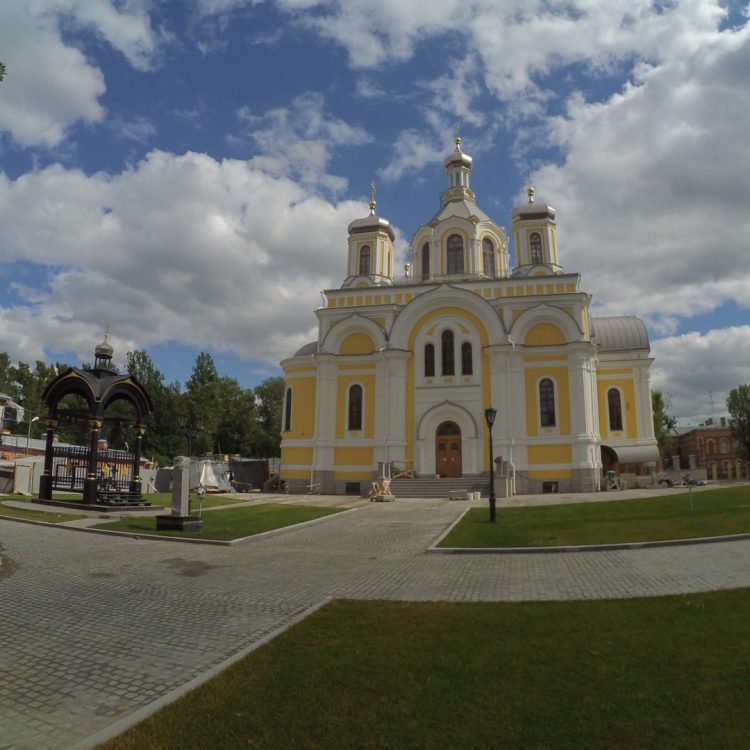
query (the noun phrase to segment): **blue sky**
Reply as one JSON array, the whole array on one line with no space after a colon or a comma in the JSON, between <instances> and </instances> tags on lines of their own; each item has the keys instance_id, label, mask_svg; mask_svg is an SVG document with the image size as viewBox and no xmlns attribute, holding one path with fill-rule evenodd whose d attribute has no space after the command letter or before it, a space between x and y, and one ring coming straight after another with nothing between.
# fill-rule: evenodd
<instances>
[{"instance_id":1,"label":"blue sky","mask_svg":"<svg viewBox=\"0 0 750 750\"><path fill-rule=\"evenodd\" d=\"M129 349L145 348L170 381L186 381L199 350L213 353L220 371L250 386L279 371L277 362L314 337L319 290L339 286L345 274L347 224L366 214L369 182L377 181L378 212L392 222L404 261L411 233L434 214L445 179L442 163L458 126L465 150L474 157L473 183L481 207L506 227L531 170L538 197L557 208L561 260L567 271L581 271L595 314L635 314L647 320L654 355L653 384L671 396L673 412L686 424L708 417L730 388L750 380L750 127L750 30L747 3L704 0L647 1L421 0L266 0L3 0L0 52L8 73L0 89L0 347L15 359L88 361L108 322L119 361Z\"/></svg>"}]
</instances>

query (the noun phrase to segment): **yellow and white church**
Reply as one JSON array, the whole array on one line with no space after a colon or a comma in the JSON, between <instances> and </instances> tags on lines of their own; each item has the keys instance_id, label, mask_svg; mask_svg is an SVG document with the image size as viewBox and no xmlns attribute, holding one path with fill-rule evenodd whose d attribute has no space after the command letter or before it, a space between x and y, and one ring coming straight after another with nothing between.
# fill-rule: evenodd
<instances>
[{"instance_id":1,"label":"yellow and white church","mask_svg":"<svg viewBox=\"0 0 750 750\"><path fill-rule=\"evenodd\" d=\"M645 325L636 317L593 317L589 312L591 296L582 290L580 274L565 271L558 253L555 208L534 201L534 189L528 188L528 203L515 209L511 217L516 266L511 268L508 233L478 207L470 182L473 163L457 137L455 149L445 161L448 180L437 214L413 234L410 247L411 262L396 270L394 233L388 221L377 215L374 195L368 216L349 224L347 272L340 288L323 291L324 304L317 312L319 337L282 362L285 384L282 424L281 477L293 490L312 484L325 493L367 492L381 462L389 462L419 477L480 477L500 461L513 474L516 493L590 491L603 488L603 470L613 467L638 474L646 473L659 458L653 431L649 369L652 362ZM492 430L494 456L490 456L485 410L491 407L498 412Z\"/></svg>"}]
</instances>

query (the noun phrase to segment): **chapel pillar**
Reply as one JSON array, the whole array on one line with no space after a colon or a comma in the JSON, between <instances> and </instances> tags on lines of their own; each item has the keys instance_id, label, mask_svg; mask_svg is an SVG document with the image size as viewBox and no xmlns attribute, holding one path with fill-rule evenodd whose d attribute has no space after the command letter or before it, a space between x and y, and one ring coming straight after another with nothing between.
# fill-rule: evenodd
<instances>
[{"instance_id":1,"label":"chapel pillar","mask_svg":"<svg viewBox=\"0 0 750 750\"><path fill-rule=\"evenodd\" d=\"M43 474L40 478L39 493L39 499L52 500L52 483L54 439L55 431L58 423L56 419L48 418L46 424L47 429L46 434L45 457Z\"/></svg>"}]
</instances>

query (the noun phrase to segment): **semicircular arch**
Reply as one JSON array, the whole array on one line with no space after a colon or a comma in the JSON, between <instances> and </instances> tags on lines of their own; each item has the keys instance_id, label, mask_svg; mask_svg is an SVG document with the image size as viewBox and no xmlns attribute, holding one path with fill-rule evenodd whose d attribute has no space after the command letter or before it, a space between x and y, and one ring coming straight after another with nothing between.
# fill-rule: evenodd
<instances>
[{"instance_id":1,"label":"semicircular arch","mask_svg":"<svg viewBox=\"0 0 750 750\"><path fill-rule=\"evenodd\" d=\"M352 334L364 334L370 337L373 343L373 352L386 346L386 337L382 328L372 320L356 313L339 322L330 329L321 343L321 352L338 354L344 341Z\"/></svg>"},{"instance_id":2,"label":"semicircular arch","mask_svg":"<svg viewBox=\"0 0 750 750\"><path fill-rule=\"evenodd\" d=\"M444 315L468 318L476 328L483 346L506 340L506 332L501 318L488 302L474 293L449 285L442 285L421 295L407 305L393 324L390 336L390 347L405 350L413 349L415 339L420 330L430 319Z\"/></svg>"},{"instance_id":3,"label":"semicircular arch","mask_svg":"<svg viewBox=\"0 0 750 750\"><path fill-rule=\"evenodd\" d=\"M481 434L476 421L469 411L461 405L451 401L447 400L436 404L423 414L417 425L417 439L422 440L429 440L433 438L439 425L447 421L455 422L460 428L464 437L469 438L476 438Z\"/></svg>"},{"instance_id":4,"label":"semicircular arch","mask_svg":"<svg viewBox=\"0 0 750 750\"><path fill-rule=\"evenodd\" d=\"M540 324L547 324L553 326L561 331L566 342L572 342L581 341L582 331L578 323L568 312L546 304L541 304L525 311L515 320L509 333L516 343L523 344L532 328Z\"/></svg>"}]
</instances>

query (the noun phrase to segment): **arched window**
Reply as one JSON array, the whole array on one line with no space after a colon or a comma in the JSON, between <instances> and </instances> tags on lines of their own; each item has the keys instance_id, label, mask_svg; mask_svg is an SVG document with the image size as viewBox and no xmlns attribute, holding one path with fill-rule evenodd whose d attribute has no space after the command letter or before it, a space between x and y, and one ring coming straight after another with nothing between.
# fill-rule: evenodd
<instances>
[{"instance_id":1,"label":"arched window","mask_svg":"<svg viewBox=\"0 0 750 750\"><path fill-rule=\"evenodd\" d=\"M454 234L448 237L446 246L447 252L447 274L464 274L464 252L463 239L460 235Z\"/></svg>"},{"instance_id":2,"label":"arched window","mask_svg":"<svg viewBox=\"0 0 750 750\"><path fill-rule=\"evenodd\" d=\"M619 431L623 430L621 395L619 390L615 388L610 388L607 393L609 417L609 425L611 431Z\"/></svg>"},{"instance_id":3,"label":"arched window","mask_svg":"<svg viewBox=\"0 0 750 750\"><path fill-rule=\"evenodd\" d=\"M556 425L555 406L554 383L548 378L540 380L539 387L540 421L542 427L553 427Z\"/></svg>"},{"instance_id":4,"label":"arched window","mask_svg":"<svg viewBox=\"0 0 750 750\"><path fill-rule=\"evenodd\" d=\"M430 246L429 242L425 242L422 248L422 252L421 261L422 267L421 271L422 275L422 280L428 279L430 275Z\"/></svg>"},{"instance_id":5,"label":"arched window","mask_svg":"<svg viewBox=\"0 0 750 750\"><path fill-rule=\"evenodd\" d=\"M284 431L290 431L291 427L292 396L292 389L287 387L285 398Z\"/></svg>"},{"instance_id":6,"label":"arched window","mask_svg":"<svg viewBox=\"0 0 750 750\"><path fill-rule=\"evenodd\" d=\"M483 271L485 275L493 277L495 276L495 250L493 242L489 238L485 237L482 241L483 263Z\"/></svg>"},{"instance_id":7,"label":"arched window","mask_svg":"<svg viewBox=\"0 0 750 750\"><path fill-rule=\"evenodd\" d=\"M424 353L424 377L433 377L435 374L435 350L434 345L430 343L425 346Z\"/></svg>"},{"instance_id":8,"label":"arched window","mask_svg":"<svg viewBox=\"0 0 750 750\"><path fill-rule=\"evenodd\" d=\"M362 403L363 391L360 385L355 384L350 387L348 401L348 431L358 431L362 429Z\"/></svg>"},{"instance_id":9,"label":"arched window","mask_svg":"<svg viewBox=\"0 0 750 750\"><path fill-rule=\"evenodd\" d=\"M462 375L473 375L473 370L472 345L468 342L463 342L461 350Z\"/></svg>"},{"instance_id":10,"label":"arched window","mask_svg":"<svg viewBox=\"0 0 750 750\"><path fill-rule=\"evenodd\" d=\"M454 336L451 330L444 330L441 337L442 371L442 376L451 376L455 374L454 353Z\"/></svg>"},{"instance_id":11,"label":"arched window","mask_svg":"<svg viewBox=\"0 0 750 750\"><path fill-rule=\"evenodd\" d=\"M369 245L365 245L360 248L359 265L359 275L370 275L370 263L371 253Z\"/></svg>"},{"instance_id":12,"label":"arched window","mask_svg":"<svg viewBox=\"0 0 750 750\"><path fill-rule=\"evenodd\" d=\"M729 453L729 441L725 438L721 438L719 444L719 450L721 454L725 454Z\"/></svg>"},{"instance_id":13,"label":"arched window","mask_svg":"<svg viewBox=\"0 0 750 750\"><path fill-rule=\"evenodd\" d=\"M543 262L541 235L537 232L532 232L529 239L530 253L531 264L542 264Z\"/></svg>"}]
</instances>

